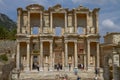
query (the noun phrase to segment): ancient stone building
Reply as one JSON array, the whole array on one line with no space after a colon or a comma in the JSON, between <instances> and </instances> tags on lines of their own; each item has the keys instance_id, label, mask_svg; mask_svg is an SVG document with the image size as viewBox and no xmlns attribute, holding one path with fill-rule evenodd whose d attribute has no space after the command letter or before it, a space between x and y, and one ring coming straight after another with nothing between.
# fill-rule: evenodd
<instances>
[{"instance_id":1,"label":"ancient stone building","mask_svg":"<svg viewBox=\"0 0 120 80\"><path fill-rule=\"evenodd\" d=\"M16 66L19 70L22 66L24 70L31 70L35 69L36 63L39 67L40 71L47 71L47 70L51 71L55 70L57 66L62 67L62 70L68 71L66 70L80 69L81 67L88 70L93 68L95 67L99 67L99 41L100 35L99 37L98 20L98 16L99 8L96 8L92 10L90 10L86 7L80 6L77 8L71 9L60 7L62 6L58 4L52 7L49 7L47 10L42 6L38 4L32 4L27 6L25 10L21 8L17 9L18 18L17 27L17 47L16 62Z\"/></svg>"},{"instance_id":2,"label":"ancient stone building","mask_svg":"<svg viewBox=\"0 0 120 80\"><path fill-rule=\"evenodd\" d=\"M103 76L104 76L104 80L112 80L112 79L116 80L120 80L120 33L118 32L114 32L110 33L107 33L104 37L104 44L103 42L100 46L100 52L101 50L100 55L100 64L104 71Z\"/></svg>"}]
</instances>

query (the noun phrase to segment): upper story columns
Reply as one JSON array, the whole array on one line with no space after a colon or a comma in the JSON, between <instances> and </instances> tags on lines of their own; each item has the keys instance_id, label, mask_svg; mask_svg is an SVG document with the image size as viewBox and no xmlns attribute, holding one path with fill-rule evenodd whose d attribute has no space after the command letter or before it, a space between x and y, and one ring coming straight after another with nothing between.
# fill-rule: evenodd
<instances>
[{"instance_id":1,"label":"upper story columns","mask_svg":"<svg viewBox=\"0 0 120 80\"><path fill-rule=\"evenodd\" d=\"M87 33L89 34L91 32L95 34L97 34L99 32L98 29L98 14L99 10L100 9L96 8L92 11L91 12L88 8L81 6L80 6L77 8L70 10L69 10L66 8L62 8L59 4L52 7L48 7L50 8L48 10L44 10L44 7L40 5L36 4L33 4L26 7L27 10L23 10L20 8L18 8L18 21L17 26L18 24L17 33L20 34L18 33L23 34L28 34L30 35L33 31L32 32L33 28L34 27L38 27L39 30L37 31L40 33L54 33L56 28L56 27L60 27L62 28L61 31L63 31L62 34L66 33L70 34L71 33L78 33L79 31L78 26L81 30L80 31L82 31L84 35ZM37 35L39 35L38 33Z\"/></svg>"}]
</instances>

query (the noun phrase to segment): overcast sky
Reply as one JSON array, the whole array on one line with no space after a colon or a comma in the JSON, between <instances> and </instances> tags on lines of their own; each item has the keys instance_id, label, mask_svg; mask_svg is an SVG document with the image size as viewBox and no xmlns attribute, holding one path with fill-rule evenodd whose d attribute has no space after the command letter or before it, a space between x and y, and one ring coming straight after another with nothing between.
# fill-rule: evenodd
<instances>
[{"instance_id":1,"label":"overcast sky","mask_svg":"<svg viewBox=\"0 0 120 80\"><path fill-rule=\"evenodd\" d=\"M17 12L16 9L19 7L21 7L25 9L26 6L30 4L37 3L44 6L47 10L47 8L55 5L59 3L60 5L61 3L62 7L67 8L71 8L69 9L76 8L80 5L90 8L92 10L94 8L100 8L99 19L99 29L101 36L101 37L107 33L105 32L120 32L120 0L0 0L0 13L4 13L9 16L9 17L15 21L17 20L17 14L16 16ZM104 40L102 39L101 39L102 41Z\"/></svg>"}]
</instances>

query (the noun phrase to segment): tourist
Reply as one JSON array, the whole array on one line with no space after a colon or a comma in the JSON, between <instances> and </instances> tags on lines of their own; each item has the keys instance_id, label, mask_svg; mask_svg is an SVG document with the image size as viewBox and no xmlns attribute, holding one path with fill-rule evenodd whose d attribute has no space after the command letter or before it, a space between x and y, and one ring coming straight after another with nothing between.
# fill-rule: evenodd
<instances>
[{"instance_id":1,"label":"tourist","mask_svg":"<svg viewBox=\"0 0 120 80\"><path fill-rule=\"evenodd\" d=\"M71 68L71 64L69 64L69 72Z\"/></svg>"},{"instance_id":2,"label":"tourist","mask_svg":"<svg viewBox=\"0 0 120 80\"><path fill-rule=\"evenodd\" d=\"M77 69L74 69L74 74L77 75L78 71Z\"/></svg>"},{"instance_id":3,"label":"tourist","mask_svg":"<svg viewBox=\"0 0 120 80\"><path fill-rule=\"evenodd\" d=\"M82 79L78 76L77 79L78 80Z\"/></svg>"},{"instance_id":4,"label":"tourist","mask_svg":"<svg viewBox=\"0 0 120 80\"><path fill-rule=\"evenodd\" d=\"M57 67L57 71L59 71L59 65L57 63L56 69Z\"/></svg>"},{"instance_id":5,"label":"tourist","mask_svg":"<svg viewBox=\"0 0 120 80\"><path fill-rule=\"evenodd\" d=\"M36 61L35 64L34 64L36 69L39 71L39 65Z\"/></svg>"},{"instance_id":6,"label":"tourist","mask_svg":"<svg viewBox=\"0 0 120 80\"><path fill-rule=\"evenodd\" d=\"M96 80L98 79L97 76L93 79Z\"/></svg>"},{"instance_id":7,"label":"tourist","mask_svg":"<svg viewBox=\"0 0 120 80\"><path fill-rule=\"evenodd\" d=\"M95 72L96 76L97 76L99 72L98 68L95 68Z\"/></svg>"}]
</instances>

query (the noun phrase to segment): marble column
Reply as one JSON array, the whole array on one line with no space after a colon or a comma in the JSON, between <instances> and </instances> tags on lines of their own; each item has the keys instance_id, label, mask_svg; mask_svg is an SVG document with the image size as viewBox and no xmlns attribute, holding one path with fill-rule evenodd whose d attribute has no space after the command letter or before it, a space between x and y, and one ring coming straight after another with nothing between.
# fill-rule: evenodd
<instances>
[{"instance_id":1,"label":"marble column","mask_svg":"<svg viewBox=\"0 0 120 80\"><path fill-rule=\"evenodd\" d=\"M95 18L96 18L95 22L96 20L96 34L100 33L99 32L98 24L99 26L98 22L99 18L98 20L98 12L96 12Z\"/></svg>"},{"instance_id":2,"label":"marble column","mask_svg":"<svg viewBox=\"0 0 120 80\"><path fill-rule=\"evenodd\" d=\"M52 33L53 23L53 19L52 12L50 12L50 30Z\"/></svg>"},{"instance_id":3,"label":"marble column","mask_svg":"<svg viewBox=\"0 0 120 80\"><path fill-rule=\"evenodd\" d=\"M67 71L68 68L68 42L65 42L65 65Z\"/></svg>"},{"instance_id":4,"label":"marble column","mask_svg":"<svg viewBox=\"0 0 120 80\"><path fill-rule=\"evenodd\" d=\"M40 33L44 32L43 31L43 16L41 11L40 16Z\"/></svg>"},{"instance_id":5,"label":"marble column","mask_svg":"<svg viewBox=\"0 0 120 80\"><path fill-rule=\"evenodd\" d=\"M32 67L33 63L33 55L31 55L31 61L30 70L32 70L33 66Z\"/></svg>"},{"instance_id":6,"label":"marble column","mask_svg":"<svg viewBox=\"0 0 120 80\"><path fill-rule=\"evenodd\" d=\"M84 52L84 69L86 69L86 54Z\"/></svg>"},{"instance_id":7,"label":"marble column","mask_svg":"<svg viewBox=\"0 0 120 80\"><path fill-rule=\"evenodd\" d=\"M90 30L89 23L89 16L90 15L86 14L86 20L87 18L86 22L87 20L86 29L86 34L89 34Z\"/></svg>"},{"instance_id":8,"label":"marble column","mask_svg":"<svg viewBox=\"0 0 120 80\"><path fill-rule=\"evenodd\" d=\"M75 27L75 33L77 33L77 15L78 14L74 13L74 17L75 21L74 23Z\"/></svg>"},{"instance_id":9,"label":"marble column","mask_svg":"<svg viewBox=\"0 0 120 80\"><path fill-rule=\"evenodd\" d=\"M62 65L64 68L64 52L62 50Z\"/></svg>"},{"instance_id":10,"label":"marble column","mask_svg":"<svg viewBox=\"0 0 120 80\"><path fill-rule=\"evenodd\" d=\"M29 71L30 69L30 42L26 42L27 44L27 59L26 70Z\"/></svg>"},{"instance_id":11,"label":"marble column","mask_svg":"<svg viewBox=\"0 0 120 80\"><path fill-rule=\"evenodd\" d=\"M67 33L67 13L65 11L65 33Z\"/></svg>"},{"instance_id":12,"label":"marble column","mask_svg":"<svg viewBox=\"0 0 120 80\"><path fill-rule=\"evenodd\" d=\"M97 68L101 67L100 66L100 60L99 55L100 57L99 50L99 42L97 42L97 57L96 55L97 59Z\"/></svg>"},{"instance_id":13,"label":"marble column","mask_svg":"<svg viewBox=\"0 0 120 80\"><path fill-rule=\"evenodd\" d=\"M17 48L16 61L16 68L19 69L20 69L20 42L17 42Z\"/></svg>"},{"instance_id":14,"label":"marble column","mask_svg":"<svg viewBox=\"0 0 120 80\"><path fill-rule=\"evenodd\" d=\"M78 68L78 60L77 47L77 41L75 41L74 44L74 49L75 53L74 51L75 61L75 68Z\"/></svg>"},{"instance_id":15,"label":"marble column","mask_svg":"<svg viewBox=\"0 0 120 80\"><path fill-rule=\"evenodd\" d=\"M43 71L43 43L44 42L40 41L40 71Z\"/></svg>"},{"instance_id":16,"label":"marble column","mask_svg":"<svg viewBox=\"0 0 120 80\"><path fill-rule=\"evenodd\" d=\"M27 34L31 34L31 30L30 32L31 29L30 24L30 12L28 10L28 23L27 30Z\"/></svg>"},{"instance_id":17,"label":"marble column","mask_svg":"<svg viewBox=\"0 0 120 80\"><path fill-rule=\"evenodd\" d=\"M52 57L53 59L52 53L53 55L53 43L54 42L50 41L50 71L54 70L51 68L53 68L52 64L53 60Z\"/></svg>"},{"instance_id":18,"label":"marble column","mask_svg":"<svg viewBox=\"0 0 120 80\"><path fill-rule=\"evenodd\" d=\"M88 39L87 44L87 69L89 69L90 65L90 41Z\"/></svg>"},{"instance_id":19,"label":"marble column","mask_svg":"<svg viewBox=\"0 0 120 80\"><path fill-rule=\"evenodd\" d=\"M21 23L20 25L21 22L21 12L22 14L21 10L18 10L18 14L17 27L17 32L18 34L21 33L21 28L20 30L21 26L20 27Z\"/></svg>"}]
</instances>

